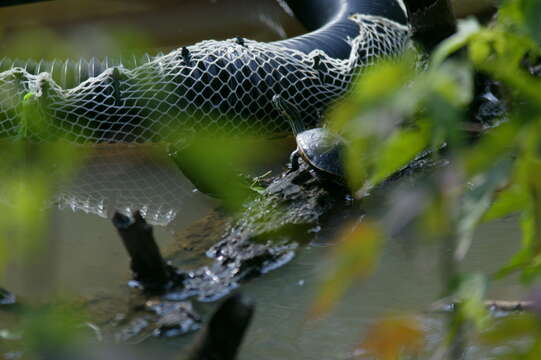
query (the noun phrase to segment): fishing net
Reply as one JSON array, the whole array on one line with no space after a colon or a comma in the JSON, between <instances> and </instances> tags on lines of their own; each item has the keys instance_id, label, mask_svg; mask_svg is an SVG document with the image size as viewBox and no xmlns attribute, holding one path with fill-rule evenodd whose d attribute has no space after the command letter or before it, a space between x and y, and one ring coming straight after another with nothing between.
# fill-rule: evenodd
<instances>
[{"instance_id":1,"label":"fishing net","mask_svg":"<svg viewBox=\"0 0 541 360\"><path fill-rule=\"evenodd\" d=\"M190 208L189 212L183 212L181 219L184 224L206 215L207 207L214 203L201 193L193 191L193 187L178 168L161 154L143 146L127 146L113 144L96 147L68 184L60 184L50 205L65 209L97 215L104 218L110 218L116 210L129 216L138 209L148 223L155 225L166 226L176 218L178 212L185 208Z\"/></svg>"},{"instance_id":2,"label":"fishing net","mask_svg":"<svg viewBox=\"0 0 541 360\"><path fill-rule=\"evenodd\" d=\"M23 137L41 141L62 137L77 143L128 142L142 142L165 141L179 143L201 132L217 130L221 132L271 134L286 133L290 131L287 119L273 105L273 97L278 95L297 108L306 127L315 126L320 121L322 113L348 90L353 79L365 68L380 58L400 53L408 43L409 31L407 27L381 17L362 15L355 15L350 18L359 25L359 35L350 40L352 50L349 58L344 60L333 58L318 50L307 54L271 43L263 43L239 38L223 41L209 40L156 57L131 68L122 63L103 69L98 75L93 62L80 62L74 76L67 80L68 62L63 70L61 62L36 66L24 66L4 59L0 65L10 68L0 73L0 137Z\"/></svg>"}]
</instances>

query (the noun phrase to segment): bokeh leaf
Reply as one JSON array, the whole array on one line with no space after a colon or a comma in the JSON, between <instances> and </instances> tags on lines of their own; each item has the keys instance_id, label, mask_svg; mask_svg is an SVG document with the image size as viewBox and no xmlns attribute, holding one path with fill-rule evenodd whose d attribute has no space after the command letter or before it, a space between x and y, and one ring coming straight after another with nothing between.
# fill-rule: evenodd
<instances>
[{"instance_id":1,"label":"bokeh leaf","mask_svg":"<svg viewBox=\"0 0 541 360\"><path fill-rule=\"evenodd\" d=\"M378 261L383 238L383 234L376 223L368 221L362 221L364 222L346 226L340 235L332 255L333 263L329 273L325 278L320 286L314 303L310 311L310 315L314 317L318 317L323 315L330 311L333 306L338 302L352 283L369 275L375 270Z\"/></svg>"},{"instance_id":2,"label":"bokeh leaf","mask_svg":"<svg viewBox=\"0 0 541 360\"><path fill-rule=\"evenodd\" d=\"M482 217L482 221L486 222L502 218L504 217L520 211L527 205L527 196L524 192L524 189L519 185L513 184L496 193L495 199Z\"/></svg>"},{"instance_id":3,"label":"bokeh leaf","mask_svg":"<svg viewBox=\"0 0 541 360\"><path fill-rule=\"evenodd\" d=\"M475 18L470 18L458 22L458 31L453 35L442 42L436 49L432 55L431 60L432 67L441 65L449 56L467 45L471 38L480 30L480 26L478 22Z\"/></svg>"},{"instance_id":4,"label":"bokeh leaf","mask_svg":"<svg viewBox=\"0 0 541 360\"><path fill-rule=\"evenodd\" d=\"M395 360L400 359L407 354L414 355L418 353L422 350L424 341L424 331L420 322L414 316L388 316L370 326L367 336L360 347L365 350L377 359L384 360Z\"/></svg>"},{"instance_id":5,"label":"bokeh leaf","mask_svg":"<svg viewBox=\"0 0 541 360\"><path fill-rule=\"evenodd\" d=\"M513 339L522 339L537 335L540 335L541 328L539 326L539 320L532 314L524 313L507 317L496 322L493 327L483 332L480 336L481 341L487 344L493 345L497 345Z\"/></svg>"},{"instance_id":6,"label":"bokeh leaf","mask_svg":"<svg viewBox=\"0 0 541 360\"><path fill-rule=\"evenodd\" d=\"M484 297L487 286L487 277L480 273L476 273L472 274L469 274L461 278L455 295L460 304L458 309L462 318L473 322L477 327L479 329L485 328L489 321L488 312L484 303Z\"/></svg>"},{"instance_id":7,"label":"bokeh leaf","mask_svg":"<svg viewBox=\"0 0 541 360\"><path fill-rule=\"evenodd\" d=\"M375 157L373 173L370 178L369 183L376 185L405 166L410 162L423 150L429 145L430 139L430 132L427 124L421 124L418 128L399 130L392 135L382 144Z\"/></svg>"}]
</instances>

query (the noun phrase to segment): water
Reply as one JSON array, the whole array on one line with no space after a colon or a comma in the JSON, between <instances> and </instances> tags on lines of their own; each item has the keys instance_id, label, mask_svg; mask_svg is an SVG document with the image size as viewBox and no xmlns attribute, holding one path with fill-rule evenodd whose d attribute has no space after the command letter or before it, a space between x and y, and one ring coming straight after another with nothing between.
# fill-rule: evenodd
<instances>
[{"instance_id":1,"label":"water","mask_svg":"<svg viewBox=\"0 0 541 360\"><path fill-rule=\"evenodd\" d=\"M259 359L288 359L317 360L368 359L359 346L370 325L385 315L400 313L410 313L417 316L427 334L427 345L432 351L442 342L444 333L444 315L426 312L436 300L440 298L442 290L438 261L440 250L439 244L429 243L416 236L400 234L387 241L377 269L373 275L354 284L334 310L320 320L313 320L308 317L308 310L312 305L321 281L327 270L337 228L332 227L324 229L318 240L300 249L293 260L285 266L242 286L243 292L257 301L256 313L241 351L240 360ZM475 235L472 247L462 266L462 271L492 273L499 269L519 247L517 218L513 216L499 221L481 225ZM516 278L512 277L490 284L487 295L488 299L520 300L527 296L526 290L520 286ZM181 354L193 340L193 335L175 341L153 340L150 344L174 354ZM484 359L492 353L491 349L471 347L471 359ZM205 304L199 304L199 310L207 317L213 308ZM373 213L375 209L367 208L368 214Z\"/></svg>"},{"instance_id":2,"label":"water","mask_svg":"<svg viewBox=\"0 0 541 360\"><path fill-rule=\"evenodd\" d=\"M129 278L129 261L110 220L116 210L129 214L139 209L150 224L156 225L155 233L160 245L166 247L174 243L175 234L203 216L216 205L216 201L195 190L193 186L167 158L164 152L150 149L145 146L130 146L100 145L92 150L88 158L69 184L61 185L50 204L50 227L45 240L45 251L24 264L24 270L15 264L9 269L5 286L24 296L46 298L54 294L74 294L89 296L107 290L111 285L125 283Z\"/></svg>"},{"instance_id":3,"label":"water","mask_svg":"<svg viewBox=\"0 0 541 360\"><path fill-rule=\"evenodd\" d=\"M258 301L257 314L244 347L242 359L350 359L368 326L381 316L398 311L422 314L442 292L437 262L439 249L436 245L421 245L414 249L413 239L409 239L405 236L397 236L387 242L377 270L370 278L355 285L330 315L319 321L307 320L307 310L311 305L320 280L325 273L329 250L327 246L307 246L291 264L266 276L262 281L253 282L246 287L247 293L252 294ZM482 226L477 233L471 250L465 262L464 271L495 272L518 248L516 219L512 218ZM492 286L487 297L499 299L519 299L524 295L523 290L516 286L516 279L508 279ZM436 318L429 317L423 320L428 334L432 333L432 342L441 342L441 321Z\"/></svg>"},{"instance_id":4,"label":"water","mask_svg":"<svg viewBox=\"0 0 541 360\"><path fill-rule=\"evenodd\" d=\"M110 222L113 211L142 209L149 222L153 223L159 244L166 255L176 254L173 261L187 268L204 261L204 250L223 232L223 222L200 219L213 213L217 202L197 191L161 153L137 146L99 146L69 186L64 186L57 192L50 215L51 226L45 240L46 250L29 263L11 265L3 285L29 301L44 301L55 296L88 298L129 297L126 284L130 277L128 259ZM285 266L243 286L243 291L257 301L256 315L242 349L240 359L337 359L362 358L362 350L354 352L368 325L384 314L394 311L424 312L442 291L437 266L438 247L408 235L398 235L388 241L375 274L365 281L355 284L336 308L326 318L316 321L307 319L307 310L313 302L319 281L326 271L335 229L331 226L320 234L317 241L300 249L294 260ZM299 34L300 26L273 1L236 0L196 1L104 1L59 1L0 10L0 22L6 26L8 39L22 29L31 30L44 25L62 39L70 40L83 38L89 46L81 50L81 55L93 50L97 56L111 49L107 41L107 30L113 26L128 26L149 35L158 50L211 38L227 38L239 35L264 41ZM463 270L489 272L497 270L518 248L518 225L515 217L480 226ZM489 290L489 298L517 300L524 296L524 290L516 285L515 278L493 284ZM183 352L194 336L179 339L150 341L150 347L175 353ZM441 321L435 316L427 316L422 320L434 343L441 341ZM197 305L203 315L209 315L212 305ZM63 18L58 17L58 7L66 7ZM113 308L122 312L124 304Z\"/></svg>"}]
</instances>

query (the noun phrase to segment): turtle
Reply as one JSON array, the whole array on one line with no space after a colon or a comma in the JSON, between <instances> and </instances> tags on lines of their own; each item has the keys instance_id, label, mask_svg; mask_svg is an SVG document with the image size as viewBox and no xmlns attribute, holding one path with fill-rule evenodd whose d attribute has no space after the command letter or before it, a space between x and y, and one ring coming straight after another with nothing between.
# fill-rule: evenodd
<instances>
[{"instance_id":1,"label":"turtle","mask_svg":"<svg viewBox=\"0 0 541 360\"><path fill-rule=\"evenodd\" d=\"M299 167L299 157L303 159L308 165L318 173L328 176L336 180L340 180L344 178L343 163L343 156L345 151L346 143L345 139L339 135L324 127L319 127L306 130L301 117L296 107L278 95L273 96L273 103L276 109L288 120L294 134L297 146L296 150L291 153L290 160L290 171L296 171Z\"/></svg>"}]
</instances>

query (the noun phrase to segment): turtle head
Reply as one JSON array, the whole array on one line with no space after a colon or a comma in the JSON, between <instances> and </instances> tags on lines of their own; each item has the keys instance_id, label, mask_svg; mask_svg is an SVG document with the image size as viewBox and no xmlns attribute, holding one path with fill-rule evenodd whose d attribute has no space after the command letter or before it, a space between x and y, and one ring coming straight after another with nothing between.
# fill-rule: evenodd
<instances>
[{"instance_id":1,"label":"turtle head","mask_svg":"<svg viewBox=\"0 0 541 360\"><path fill-rule=\"evenodd\" d=\"M286 118L295 136L296 136L306 130L299 111L293 104L289 102L279 95L273 95L272 101L274 108L280 112L282 116Z\"/></svg>"}]
</instances>

